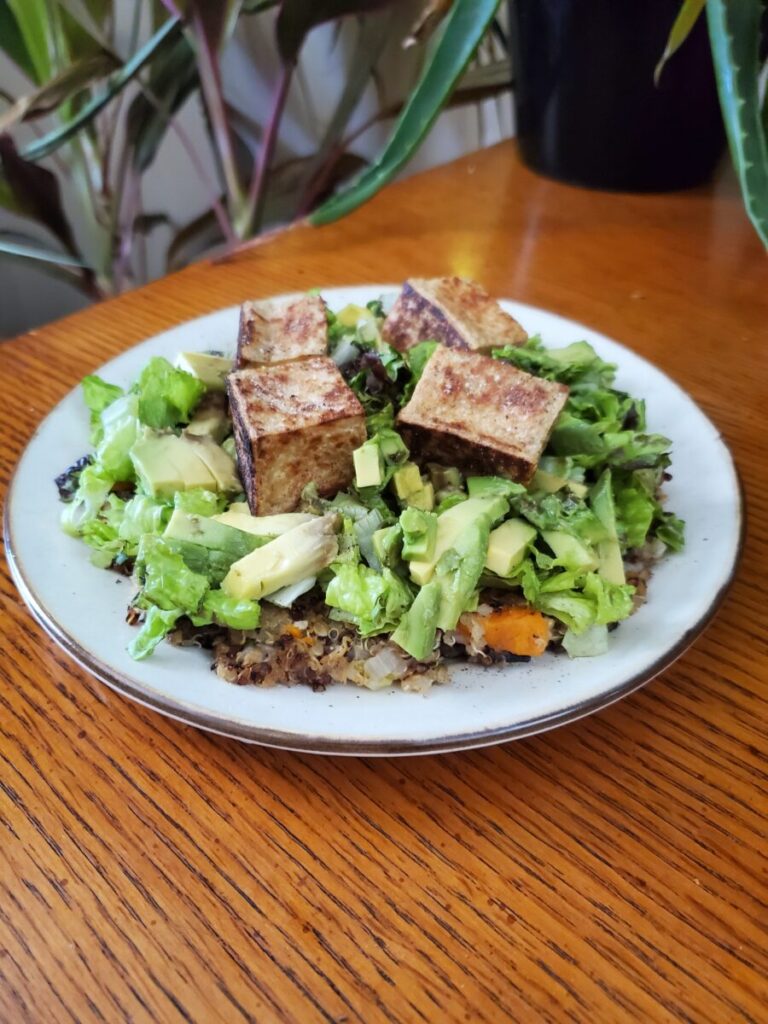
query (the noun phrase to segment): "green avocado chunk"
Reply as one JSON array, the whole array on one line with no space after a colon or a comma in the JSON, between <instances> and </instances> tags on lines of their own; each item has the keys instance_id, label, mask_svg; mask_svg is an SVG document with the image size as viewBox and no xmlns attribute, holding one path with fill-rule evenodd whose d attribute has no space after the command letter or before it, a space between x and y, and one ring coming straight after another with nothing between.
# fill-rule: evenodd
<instances>
[{"instance_id":1,"label":"green avocado chunk","mask_svg":"<svg viewBox=\"0 0 768 1024\"><path fill-rule=\"evenodd\" d=\"M201 380L209 390L225 391L226 377L233 369L233 359L204 352L180 352L176 359L176 366Z\"/></svg>"},{"instance_id":2,"label":"green avocado chunk","mask_svg":"<svg viewBox=\"0 0 768 1024\"><path fill-rule=\"evenodd\" d=\"M479 518L487 518L491 526L509 512L509 504L502 496L470 498L446 510L437 517L437 533L433 555L429 558L412 560L409 566L411 578L418 584L424 586L432 577L439 559L457 543L463 531Z\"/></svg>"}]
</instances>

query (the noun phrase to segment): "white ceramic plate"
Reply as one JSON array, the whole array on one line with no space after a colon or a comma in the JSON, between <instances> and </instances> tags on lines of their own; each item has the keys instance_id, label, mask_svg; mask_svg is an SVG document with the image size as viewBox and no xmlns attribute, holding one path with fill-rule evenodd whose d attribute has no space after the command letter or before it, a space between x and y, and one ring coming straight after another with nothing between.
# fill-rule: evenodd
<instances>
[{"instance_id":1,"label":"white ceramic plate","mask_svg":"<svg viewBox=\"0 0 768 1024\"><path fill-rule=\"evenodd\" d=\"M623 697L659 673L686 649L711 617L731 579L739 553L742 524L740 488L732 460L715 427L680 388L655 367L617 343L578 324L535 308L505 301L506 308L532 333L541 332L546 345L560 346L586 338L603 358L619 364L617 386L647 399L649 429L673 438L673 478L667 487L669 507L688 522L685 551L664 561L653 575L648 602L611 637L611 650L603 657L575 660L548 654L529 663L491 669L470 666L453 669L450 684L433 688L424 696L392 690L374 692L336 685L319 694L306 687L239 687L221 682L210 670L207 653L161 644L151 658L137 664L125 652L133 631L123 621L131 583L90 565L86 546L61 532L53 478L88 450L88 417L78 388L69 394L40 425L18 465L7 504L5 538L11 568L23 598L44 628L81 665L122 694L181 721L242 740L310 752L357 754L406 754L476 747L535 733L576 719ZM134 378L151 355L173 358L179 350L233 349L239 312L234 307L182 324L132 348L96 372L123 386ZM330 289L322 293L332 308L367 301L395 288L389 284Z\"/></svg>"}]
</instances>

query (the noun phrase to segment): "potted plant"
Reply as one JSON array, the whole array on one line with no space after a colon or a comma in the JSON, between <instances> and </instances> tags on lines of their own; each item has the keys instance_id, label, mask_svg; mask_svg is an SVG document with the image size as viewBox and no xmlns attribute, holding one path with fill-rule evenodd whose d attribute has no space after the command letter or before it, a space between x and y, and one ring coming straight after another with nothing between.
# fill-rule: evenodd
<instances>
[{"instance_id":1,"label":"potted plant","mask_svg":"<svg viewBox=\"0 0 768 1024\"><path fill-rule=\"evenodd\" d=\"M766 147L766 96L761 97L761 21L764 11L762 0L685 0L677 10L670 0L555 0L510 0L519 148L523 159L536 171L580 185L621 190L664 190L694 186L709 178L723 150L726 134L748 214L764 244L768 247L768 151Z\"/></svg>"}]
</instances>

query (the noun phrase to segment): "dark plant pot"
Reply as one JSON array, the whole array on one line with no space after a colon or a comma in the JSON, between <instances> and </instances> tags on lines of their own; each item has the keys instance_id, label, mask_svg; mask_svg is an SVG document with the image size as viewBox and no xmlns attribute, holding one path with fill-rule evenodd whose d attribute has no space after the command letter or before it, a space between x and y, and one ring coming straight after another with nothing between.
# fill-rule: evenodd
<instances>
[{"instance_id":1,"label":"dark plant pot","mask_svg":"<svg viewBox=\"0 0 768 1024\"><path fill-rule=\"evenodd\" d=\"M510 0L518 142L523 161L534 170L560 180L588 187L633 191L665 191L693 186L709 179L726 145L705 21L702 16L690 36L664 68L658 88L654 83L654 72L679 6L679 0Z\"/></svg>"}]
</instances>

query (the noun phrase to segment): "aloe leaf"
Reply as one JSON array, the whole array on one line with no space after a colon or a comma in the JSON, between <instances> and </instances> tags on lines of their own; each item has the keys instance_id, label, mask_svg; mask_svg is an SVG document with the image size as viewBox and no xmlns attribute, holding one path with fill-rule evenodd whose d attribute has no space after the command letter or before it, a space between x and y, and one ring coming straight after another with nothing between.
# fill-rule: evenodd
<instances>
[{"instance_id":1,"label":"aloe leaf","mask_svg":"<svg viewBox=\"0 0 768 1024\"><path fill-rule=\"evenodd\" d=\"M760 58L759 54L761 21L763 10L761 0L707 0L707 17L718 90L732 158L738 176L747 213L764 245L768 248L768 148L760 98Z\"/></svg>"},{"instance_id":2,"label":"aloe leaf","mask_svg":"<svg viewBox=\"0 0 768 1024\"><path fill-rule=\"evenodd\" d=\"M140 71L167 39L180 31L180 22L172 17L124 64L120 71L109 78L103 91L88 102L67 122L29 145L24 151L23 156L32 161L41 159L56 150L95 118L100 112Z\"/></svg>"},{"instance_id":3,"label":"aloe leaf","mask_svg":"<svg viewBox=\"0 0 768 1024\"><path fill-rule=\"evenodd\" d=\"M94 81L103 77L115 68L115 58L109 53L101 53L77 62L55 77L43 86L26 96L20 97L11 107L0 114L0 131L5 131L18 121L27 121L47 114L84 89Z\"/></svg>"},{"instance_id":4,"label":"aloe leaf","mask_svg":"<svg viewBox=\"0 0 768 1024\"><path fill-rule=\"evenodd\" d=\"M654 81L658 85L663 68L672 55L676 52L687 38L705 7L706 0L683 0L667 40L663 54L654 71Z\"/></svg>"},{"instance_id":5,"label":"aloe leaf","mask_svg":"<svg viewBox=\"0 0 768 1024\"><path fill-rule=\"evenodd\" d=\"M392 178L414 153L434 122L480 42L498 6L498 0L455 0L444 24L432 54L416 86L403 110L383 151L369 169L338 194L324 203L309 216L312 224L321 225L343 216L370 198Z\"/></svg>"},{"instance_id":6,"label":"aloe leaf","mask_svg":"<svg viewBox=\"0 0 768 1024\"><path fill-rule=\"evenodd\" d=\"M0 49L33 81L37 80L35 69L16 20L7 0L0 0Z\"/></svg>"},{"instance_id":7,"label":"aloe leaf","mask_svg":"<svg viewBox=\"0 0 768 1024\"><path fill-rule=\"evenodd\" d=\"M51 76L51 49L49 45L49 31L50 21L46 0L6 0L15 17L18 28L34 71L34 78L39 84L45 81Z\"/></svg>"}]
</instances>

